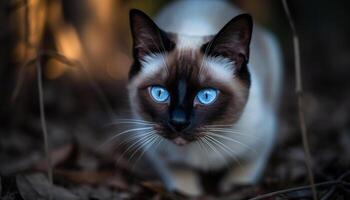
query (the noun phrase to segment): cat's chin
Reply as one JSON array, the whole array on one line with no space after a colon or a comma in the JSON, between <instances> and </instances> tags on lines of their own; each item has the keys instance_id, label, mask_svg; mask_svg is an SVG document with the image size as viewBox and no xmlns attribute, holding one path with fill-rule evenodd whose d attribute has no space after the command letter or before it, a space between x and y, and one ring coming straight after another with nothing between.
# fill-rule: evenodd
<instances>
[{"instance_id":1,"label":"cat's chin","mask_svg":"<svg viewBox=\"0 0 350 200\"><path fill-rule=\"evenodd\" d=\"M179 146L183 146L188 144L196 140L197 136L196 137L197 133L191 132L191 134L188 132L176 132L168 130L164 131L165 130L158 130L158 134L162 137L171 142Z\"/></svg>"},{"instance_id":2,"label":"cat's chin","mask_svg":"<svg viewBox=\"0 0 350 200\"><path fill-rule=\"evenodd\" d=\"M176 144L176 145L183 146L189 143L189 141L180 136L177 137L170 140Z\"/></svg>"}]
</instances>

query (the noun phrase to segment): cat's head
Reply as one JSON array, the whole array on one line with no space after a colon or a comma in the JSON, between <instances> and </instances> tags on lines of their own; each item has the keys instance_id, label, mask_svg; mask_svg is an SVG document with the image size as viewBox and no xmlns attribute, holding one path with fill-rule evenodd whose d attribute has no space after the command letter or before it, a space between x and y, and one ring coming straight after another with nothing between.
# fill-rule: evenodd
<instances>
[{"instance_id":1,"label":"cat's head","mask_svg":"<svg viewBox=\"0 0 350 200\"><path fill-rule=\"evenodd\" d=\"M130 22L133 41L133 55L134 61L129 74L129 93L132 109L139 118L152 122L156 133L180 145L193 141L208 133L207 127L219 125L232 125L238 120L244 108L248 98L250 83L250 76L247 66L249 55L249 47L252 31L252 19L250 15L246 14L239 15L227 23L216 35L198 36L181 35L174 33L168 33L162 30L145 14L138 10L130 10Z\"/></svg>"}]
</instances>

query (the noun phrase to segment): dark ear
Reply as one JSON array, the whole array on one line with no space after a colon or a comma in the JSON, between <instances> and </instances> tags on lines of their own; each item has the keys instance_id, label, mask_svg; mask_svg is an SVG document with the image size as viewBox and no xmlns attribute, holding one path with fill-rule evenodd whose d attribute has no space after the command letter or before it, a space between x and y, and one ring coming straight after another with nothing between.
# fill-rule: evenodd
<instances>
[{"instance_id":1,"label":"dark ear","mask_svg":"<svg viewBox=\"0 0 350 200\"><path fill-rule=\"evenodd\" d=\"M136 9L132 9L129 14L130 20L130 24L133 41L133 45L134 57L136 59L140 59L145 55L151 53L157 53L165 51L170 51L174 47L174 43L170 41L170 40L167 36L167 34L163 31L155 24L151 18L141 11Z\"/></svg>"},{"instance_id":2,"label":"dark ear","mask_svg":"<svg viewBox=\"0 0 350 200\"><path fill-rule=\"evenodd\" d=\"M249 57L249 46L251 38L252 32L252 28L253 24L252 17L248 14L242 14L237 16L231 20L216 34L212 40L202 46L202 50L205 54L213 56L222 56L230 59L235 62L236 66L239 67L243 64L247 64Z\"/></svg>"}]
</instances>

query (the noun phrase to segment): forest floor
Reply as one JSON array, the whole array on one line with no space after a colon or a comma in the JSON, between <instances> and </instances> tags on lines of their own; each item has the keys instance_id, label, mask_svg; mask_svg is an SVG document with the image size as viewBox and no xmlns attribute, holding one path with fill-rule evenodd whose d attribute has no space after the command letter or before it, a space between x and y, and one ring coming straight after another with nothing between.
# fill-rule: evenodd
<instances>
[{"instance_id":1,"label":"forest floor","mask_svg":"<svg viewBox=\"0 0 350 200\"><path fill-rule=\"evenodd\" d=\"M110 131L117 127L108 127L109 118L98 97L90 87L62 79L57 82L45 81L45 105L51 152L51 158L54 168L53 172L54 186L50 185L46 175L47 167L45 158L43 140L38 107L37 91L35 82L28 85L15 106L16 113L7 120L9 124L1 128L0 157L1 185L0 189L1 199L7 200L18 199L30 200L39 199L47 199L49 192L56 199L94 199L98 200L111 199L170 199L174 197L167 193L158 182L148 180L141 174L135 174L132 165L125 160L119 161L117 151L107 148L97 148L109 137ZM350 98L350 94L344 93L342 98L331 99L321 94L305 94L305 108L315 179L316 183L327 182L316 188L321 199L350 199L350 189L349 185L350 175L346 176L350 168L350 127L349 120L350 102L345 100ZM286 85L280 113L281 121L278 139L262 179L257 185L234 188L229 193L221 194L216 192L202 195L196 198L187 197L180 194L175 195L177 199L248 199L263 194L301 186L308 185L307 173L304 154L296 109L296 97L291 89L291 85ZM113 86L109 84L102 87L108 98L113 104L113 110L120 115L126 110L126 98L120 98L125 94L124 83L120 82ZM307 187L283 193L274 195L265 199L312 199L311 189ZM341 177L343 181L333 182ZM112 93L118 89L118 94Z\"/></svg>"}]
</instances>

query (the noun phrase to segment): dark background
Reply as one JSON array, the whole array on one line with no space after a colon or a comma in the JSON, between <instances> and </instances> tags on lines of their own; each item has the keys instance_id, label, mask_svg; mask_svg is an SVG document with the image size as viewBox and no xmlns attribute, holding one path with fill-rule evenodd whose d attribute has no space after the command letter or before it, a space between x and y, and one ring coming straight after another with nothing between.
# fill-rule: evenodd
<instances>
[{"instance_id":1,"label":"dark background","mask_svg":"<svg viewBox=\"0 0 350 200\"><path fill-rule=\"evenodd\" d=\"M43 139L40 121L36 69L33 63L39 54L43 75L44 95L50 148L52 153L55 188L51 188L56 199L110 199L126 198L137 199L166 198L167 195L157 183L145 182L143 174L136 174L130 170L130 164L126 162L114 163L119 152L106 148L98 149L100 144L123 127L106 126L111 120L111 113L121 116L128 112L127 94L125 89L130 62L130 35L128 27L128 9L138 8L153 16L167 1L163 0L134 1L92 0L88 1L70 0L53 0L49 1L29 0L8 0L0 2L0 173L1 178L0 199L37 199L41 197L47 197L49 184L43 175L46 170ZM319 0L297 1L288 1L300 40L303 87L304 85L304 105L314 173L316 182L335 180L349 170L350 162L350 36L350 2L343 0ZM284 85L280 116L282 120L278 140L262 181L257 186L236 188L227 194L203 194L203 198L219 198L246 199L260 194L297 186L308 184L304 155L297 112L297 102L294 85L294 62L291 32L282 7L282 2L277 0L236 0L231 1L253 15L255 20L275 33L281 43L284 57ZM318 188L319 196L325 199L346 199L349 195L349 185L334 186L328 185ZM311 199L310 190L298 190L297 192L287 193L284 197L292 199ZM67 66L67 63L58 62L50 52L58 52L81 65Z\"/></svg>"}]
</instances>

